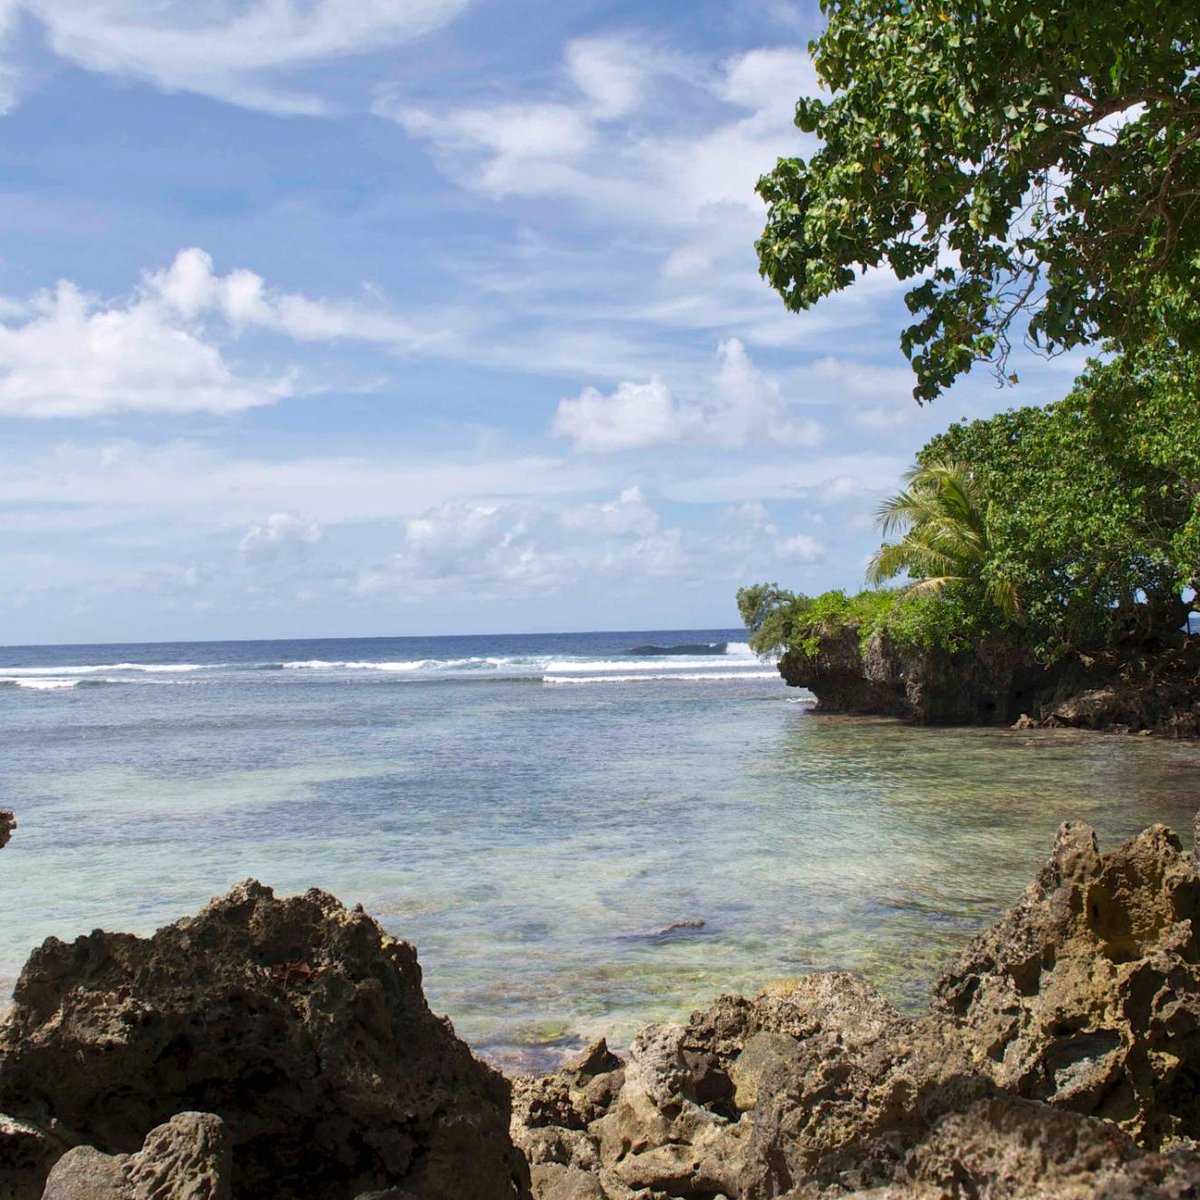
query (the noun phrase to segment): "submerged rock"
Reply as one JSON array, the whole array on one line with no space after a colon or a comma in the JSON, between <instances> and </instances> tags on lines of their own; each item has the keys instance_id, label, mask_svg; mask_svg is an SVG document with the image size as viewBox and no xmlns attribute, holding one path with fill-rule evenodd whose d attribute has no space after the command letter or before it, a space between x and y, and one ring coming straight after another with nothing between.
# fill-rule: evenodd
<instances>
[{"instance_id":1,"label":"submerged rock","mask_svg":"<svg viewBox=\"0 0 1200 1200\"><path fill-rule=\"evenodd\" d=\"M360 1193L398 1188L426 1200L510 1200L526 1190L525 1166L509 1139L509 1085L474 1057L448 1024L427 1009L414 948L385 934L373 920L317 890L283 900L253 880L149 939L97 932L67 944L51 938L31 956L16 987L13 1007L0 1033L0 1110L106 1155L137 1153L148 1131L188 1109L215 1113L226 1124L232 1144L234 1193L257 1200L350 1200Z\"/></svg>"}]
</instances>

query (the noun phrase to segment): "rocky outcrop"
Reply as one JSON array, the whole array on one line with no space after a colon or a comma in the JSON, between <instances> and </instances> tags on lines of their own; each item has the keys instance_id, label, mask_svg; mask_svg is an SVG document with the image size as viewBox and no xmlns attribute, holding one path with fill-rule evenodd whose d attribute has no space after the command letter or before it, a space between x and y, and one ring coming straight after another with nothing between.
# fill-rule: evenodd
<instances>
[{"instance_id":1,"label":"rocky outcrop","mask_svg":"<svg viewBox=\"0 0 1200 1200\"><path fill-rule=\"evenodd\" d=\"M105 1155L87 1145L74 1148L57 1161L48 1178L42 1200L231 1200L232 1158L230 1137L222 1121L212 1114L185 1112L149 1132L140 1151L131 1155Z\"/></svg>"},{"instance_id":2,"label":"rocky outcrop","mask_svg":"<svg viewBox=\"0 0 1200 1200\"><path fill-rule=\"evenodd\" d=\"M1200 944L1200 884L1193 861L1167 829L1157 826L1104 855L1086 825L1064 825L1049 862L1022 899L939 978L929 1011L917 1020L905 1018L862 980L838 973L773 985L754 998L724 997L683 1025L652 1026L639 1035L624 1066L605 1059L591 1074L567 1073L519 1085L514 1113L514 1135L533 1163L534 1195L695 1200L834 1197L852 1193L897 1199L1188 1196L1200 1187L1200 1159L1189 1145L1200 1133Z\"/></svg>"},{"instance_id":3,"label":"rocky outcrop","mask_svg":"<svg viewBox=\"0 0 1200 1200\"><path fill-rule=\"evenodd\" d=\"M0 1109L65 1143L87 1145L103 1155L138 1154L148 1132L186 1110L214 1113L225 1123L232 1146L234 1193L257 1200L352 1200L358 1193L398 1188L426 1200L508 1200L525 1192L525 1166L508 1138L509 1088L503 1078L479 1062L425 1003L414 947L386 935L372 919L315 890L284 900L253 880L149 939L98 932L66 944L51 938L31 956L16 987L13 1008L0 1033Z\"/></svg>"},{"instance_id":4,"label":"rocky outcrop","mask_svg":"<svg viewBox=\"0 0 1200 1200\"><path fill-rule=\"evenodd\" d=\"M0 1113L0 1200L36 1200L41 1194L43 1182L54 1163L70 1148L70 1143L53 1136L35 1125Z\"/></svg>"},{"instance_id":5,"label":"rocky outcrop","mask_svg":"<svg viewBox=\"0 0 1200 1200\"><path fill-rule=\"evenodd\" d=\"M18 827L13 813L8 810L0 810L0 849L7 845L11 838L12 832Z\"/></svg>"},{"instance_id":6,"label":"rocky outcrop","mask_svg":"<svg viewBox=\"0 0 1200 1200\"><path fill-rule=\"evenodd\" d=\"M930 724L992 724L1148 731L1174 737L1200 737L1200 638L1126 647L1085 655L1080 653L1048 666L1040 665L1026 648L1005 642L984 643L968 653L901 645L885 634L877 634L862 645L854 628L819 639L814 654L789 649L779 661L779 671L789 685L811 689L822 712L892 716Z\"/></svg>"},{"instance_id":7,"label":"rocky outcrop","mask_svg":"<svg viewBox=\"0 0 1200 1200\"><path fill-rule=\"evenodd\" d=\"M1007 1091L1113 1121L1151 1148L1200 1132L1200 888L1194 864L1172 832L1155 825L1109 854L1100 854L1093 831L1083 824L1062 826L1049 861L1019 903L968 948L936 983L932 1012L952 1018L957 1042L969 1051L972 1062Z\"/></svg>"},{"instance_id":8,"label":"rocky outcrop","mask_svg":"<svg viewBox=\"0 0 1200 1200\"><path fill-rule=\"evenodd\" d=\"M68 945L51 940L33 955L18 984L15 1009L0 1034L0 1127L0 1200L450 1200L796 1200L829 1200L853 1194L874 1200L1194 1200L1200 1185L1200 875L1173 833L1158 825L1104 854L1086 825L1061 827L1050 859L1021 899L944 970L925 1014L910 1019L855 976L832 972L774 984L752 998L724 996L683 1024L650 1025L637 1036L625 1062L599 1040L553 1075L513 1081L511 1111L505 1082L478 1062L424 1003L414 950L319 891L284 901L252 882L149 939L97 933Z\"/></svg>"},{"instance_id":9,"label":"rocky outcrop","mask_svg":"<svg viewBox=\"0 0 1200 1200\"><path fill-rule=\"evenodd\" d=\"M788 684L812 690L822 711L893 716L925 723L1010 723L1037 707L1037 697L1048 683L1045 670L1023 649L1006 644L986 644L969 654L901 645L882 633L861 644L856 629L850 629L820 639L814 655L791 649L779 661L779 671Z\"/></svg>"}]
</instances>

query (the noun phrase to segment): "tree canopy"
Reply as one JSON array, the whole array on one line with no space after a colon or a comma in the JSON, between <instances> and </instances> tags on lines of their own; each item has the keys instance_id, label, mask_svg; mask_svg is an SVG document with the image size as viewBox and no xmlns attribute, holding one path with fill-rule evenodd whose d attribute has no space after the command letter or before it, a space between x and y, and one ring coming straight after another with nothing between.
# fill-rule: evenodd
<instances>
[{"instance_id":1,"label":"tree canopy","mask_svg":"<svg viewBox=\"0 0 1200 1200\"><path fill-rule=\"evenodd\" d=\"M1128 636L1166 634L1179 627L1184 617L1183 591L1200 587L1200 365L1195 357L1171 352L1160 362L1153 343L1132 358L1090 364L1066 399L1046 408L1020 408L983 421L952 425L920 451L921 461L938 462L950 454L967 462L990 501L987 516L988 555L980 573L985 583L1002 580L1020 596L1027 639L1049 653L1112 642Z\"/></svg>"},{"instance_id":2,"label":"tree canopy","mask_svg":"<svg viewBox=\"0 0 1200 1200\"><path fill-rule=\"evenodd\" d=\"M1091 361L1068 396L1051 406L1014 409L985 420L954 424L923 446L905 489L881 507L885 533L901 535L881 548L868 573L875 583L903 571L918 582L906 588L851 597L832 592L813 601L771 586L743 589L738 601L756 649L813 648L813 639L850 626L866 637L884 631L900 642L963 650L990 636L1015 639L1046 659L1128 642L1144 644L1171 637L1184 623L1187 591L1200 592L1200 355L1184 353L1162 335L1108 362Z\"/></svg>"},{"instance_id":3,"label":"tree canopy","mask_svg":"<svg viewBox=\"0 0 1200 1200\"><path fill-rule=\"evenodd\" d=\"M812 159L785 158L758 185L770 211L758 248L762 273L795 311L851 285L862 270L881 266L914 283L905 300L915 319L900 337L915 370L917 400L930 400L981 359L1005 373L1012 338L1021 336L1048 353L1107 337L1123 350L1160 328L1185 347L1200 343L1196 306L1171 300L1200 294L1200 2L1191 0L821 0L828 25L811 50L829 99L800 99L795 123L823 142Z\"/></svg>"}]
</instances>

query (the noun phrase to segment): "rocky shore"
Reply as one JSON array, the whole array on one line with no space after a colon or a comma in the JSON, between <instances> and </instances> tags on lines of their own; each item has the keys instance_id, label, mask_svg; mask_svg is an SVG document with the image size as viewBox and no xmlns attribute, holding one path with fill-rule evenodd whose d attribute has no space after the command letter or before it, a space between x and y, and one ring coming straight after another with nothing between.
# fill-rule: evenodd
<instances>
[{"instance_id":1,"label":"rocky shore","mask_svg":"<svg viewBox=\"0 0 1200 1200\"><path fill-rule=\"evenodd\" d=\"M599 1041L549 1077L507 1080L476 1059L425 1003L415 949L319 890L283 900L252 880L148 939L98 931L67 944L52 938L30 956L0 1036L0 1200L769 1200L827 1200L852 1194L877 1200L1132 1197L1182 1200L1200 1192L1200 880L1195 861L1172 832L1158 825L1104 854L1086 825L1062 825L1049 861L1016 905L943 971L924 1015L906 1018L860 978L824 973L771 985L754 998L725 996L684 1024L651 1025L638 1035L625 1061Z\"/></svg>"},{"instance_id":2,"label":"rocky shore","mask_svg":"<svg viewBox=\"0 0 1200 1200\"><path fill-rule=\"evenodd\" d=\"M779 672L789 685L812 690L822 712L891 716L929 724L997 724L1148 732L1174 737L1200 738L1200 638L1186 638L1074 655L1051 665L1040 664L1027 649L1004 642L986 643L968 654L900 645L884 633L861 643L857 629L851 628L820 638L813 653L789 649L779 661Z\"/></svg>"}]
</instances>

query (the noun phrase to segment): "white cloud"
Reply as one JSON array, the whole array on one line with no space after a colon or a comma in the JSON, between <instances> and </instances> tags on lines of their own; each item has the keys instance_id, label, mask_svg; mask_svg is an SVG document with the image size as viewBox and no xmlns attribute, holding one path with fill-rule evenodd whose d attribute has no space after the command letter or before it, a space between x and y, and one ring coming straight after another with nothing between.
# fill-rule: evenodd
<instances>
[{"instance_id":1,"label":"white cloud","mask_svg":"<svg viewBox=\"0 0 1200 1200\"><path fill-rule=\"evenodd\" d=\"M523 503L487 503L452 500L407 522L404 549L380 570L363 575L358 584L358 591L395 590L410 598L423 594L436 594L446 582L459 586L468 582L483 594L523 594L555 584L557 555L539 548L529 529L529 507Z\"/></svg>"},{"instance_id":2,"label":"white cloud","mask_svg":"<svg viewBox=\"0 0 1200 1200\"><path fill-rule=\"evenodd\" d=\"M209 528L242 528L272 512L302 513L323 527L345 522L398 520L416 516L431 507L464 497L558 496L603 486L604 481L593 468L537 456L431 460L427 457L311 456L288 460L219 455L206 445L181 441L152 447L122 440L95 444L63 443L50 453L9 463L0 476L0 506L83 506L108 514L110 522L138 517L166 515L174 527L185 521Z\"/></svg>"},{"instance_id":3,"label":"white cloud","mask_svg":"<svg viewBox=\"0 0 1200 1200\"><path fill-rule=\"evenodd\" d=\"M150 82L166 91L193 91L233 103L280 113L321 113L329 110L325 100L282 87L278 77L290 70L341 57L384 50L401 44L453 19L466 8L469 0L159 0L151 5L142 0L15 0L13 8L41 21L49 44L59 56L89 69Z\"/></svg>"},{"instance_id":4,"label":"white cloud","mask_svg":"<svg viewBox=\"0 0 1200 1200\"><path fill-rule=\"evenodd\" d=\"M658 515L645 498L639 487L633 486L623 490L614 500L589 504L565 510L560 517L561 526L569 530L597 531L612 535L629 535L650 536L658 527Z\"/></svg>"},{"instance_id":5,"label":"white cloud","mask_svg":"<svg viewBox=\"0 0 1200 1200\"><path fill-rule=\"evenodd\" d=\"M555 437L570 437L577 451L606 452L638 448L680 441L684 432L685 420L669 389L656 377L646 383L622 382L611 395L603 395L594 387L586 387L577 398L560 401L551 431Z\"/></svg>"},{"instance_id":6,"label":"white cloud","mask_svg":"<svg viewBox=\"0 0 1200 1200\"><path fill-rule=\"evenodd\" d=\"M720 366L706 395L694 401L678 402L661 379L655 378L646 383L623 382L608 396L591 387L585 388L577 398L560 400L551 431L555 436L571 438L575 451L599 453L661 445L683 443L733 449L753 445L812 446L821 440L821 427L813 420L793 416L778 382L754 366L739 339L731 338L718 345Z\"/></svg>"},{"instance_id":7,"label":"white cloud","mask_svg":"<svg viewBox=\"0 0 1200 1200\"><path fill-rule=\"evenodd\" d=\"M322 301L270 289L261 277L243 268L218 276L207 252L194 248L181 250L169 268L146 275L132 296L108 302L65 281L23 305L0 308L0 415L38 419L90 417L106 413L227 413L277 402L302 390L292 369L257 376L236 370L225 358L225 343L240 330L257 328L300 342L350 340L378 345L397 354L452 346L455 337L431 319L428 332L387 312L350 303Z\"/></svg>"},{"instance_id":8,"label":"white cloud","mask_svg":"<svg viewBox=\"0 0 1200 1200\"><path fill-rule=\"evenodd\" d=\"M239 378L225 362L219 348L171 320L158 305L141 298L127 305L106 306L66 282L33 300L33 315L24 324L0 326L0 415L32 418L85 417L107 412L228 412L271 403L293 392L287 377L257 380Z\"/></svg>"},{"instance_id":9,"label":"white cloud","mask_svg":"<svg viewBox=\"0 0 1200 1200\"><path fill-rule=\"evenodd\" d=\"M412 134L434 142L443 153L463 156L470 164L468 168L477 187L496 196L533 194L573 190L578 175L574 164L592 145L593 133L586 115L569 106L550 103L516 103L457 110L443 116L381 100L375 110L400 122Z\"/></svg>"},{"instance_id":10,"label":"white cloud","mask_svg":"<svg viewBox=\"0 0 1200 1200\"><path fill-rule=\"evenodd\" d=\"M817 539L807 535L799 534L780 540L776 549L777 556L783 563L812 563L820 561L824 556L824 548Z\"/></svg>"},{"instance_id":11,"label":"white cloud","mask_svg":"<svg viewBox=\"0 0 1200 1200\"><path fill-rule=\"evenodd\" d=\"M582 38L568 44L564 57L565 71L570 81L582 96L591 113L599 120L611 120L627 116L637 110L652 76L669 68L671 62L649 52L633 38L618 36Z\"/></svg>"},{"instance_id":12,"label":"white cloud","mask_svg":"<svg viewBox=\"0 0 1200 1200\"><path fill-rule=\"evenodd\" d=\"M295 513L280 512L272 514L260 523L251 523L239 543L238 552L247 561L264 563L277 561L281 558L301 555L322 538L322 529L318 522L306 519Z\"/></svg>"},{"instance_id":13,"label":"white cloud","mask_svg":"<svg viewBox=\"0 0 1200 1200\"><path fill-rule=\"evenodd\" d=\"M807 144L790 120L797 96L815 89L814 72L806 52L788 48L757 50L729 60L713 74L676 56L646 52L624 37L575 41L566 46L563 68L577 95L434 111L407 105L396 91L382 94L374 107L377 114L399 122L411 135L428 142L449 173L466 186L495 197L540 195L565 197L631 222L688 227L705 208L730 205L757 221L762 207L754 192L758 177L773 166L778 156ZM750 115L675 133L661 112L647 112L646 93L664 75L682 81L703 99L751 110Z\"/></svg>"},{"instance_id":14,"label":"white cloud","mask_svg":"<svg viewBox=\"0 0 1200 1200\"><path fill-rule=\"evenodd\" d=\"M806 535L784 536L761 504L742 504L714 513L712 520L697 528L665 527L640 488L633 485L612 498L559 512L551 505L527 501L458 501L442 504L407 522L403 548L388 561L361 573L353 588L360 594L391 594L402 600L448 595L468 586L477 597L504 598L606 589L606 594L658 585L667 578L680 587L715 581L728 588L768 571L778 562L810 564L823 558L823 546Z\"/></svg>"},{"instance_id":15,"label":"white cloud","mask_svg":"<svg viewBox=\"0 0 1200 1200\"><path fill-rule=\"evenodd\" d=\"M426 330L385 311L352 303L314 300L299 294L277 292L269 288L262 277L246 269L234 269L224 276L216 275L211 255L195 247L181 250L169 268L145 275L144 292L189 321L212 315L222 317L236 327L260 327L300 341L328 341L344 339L378 344L397 352L428 350L448 344L449 336L432 323Z\"/></svg>"}]
</instances>

